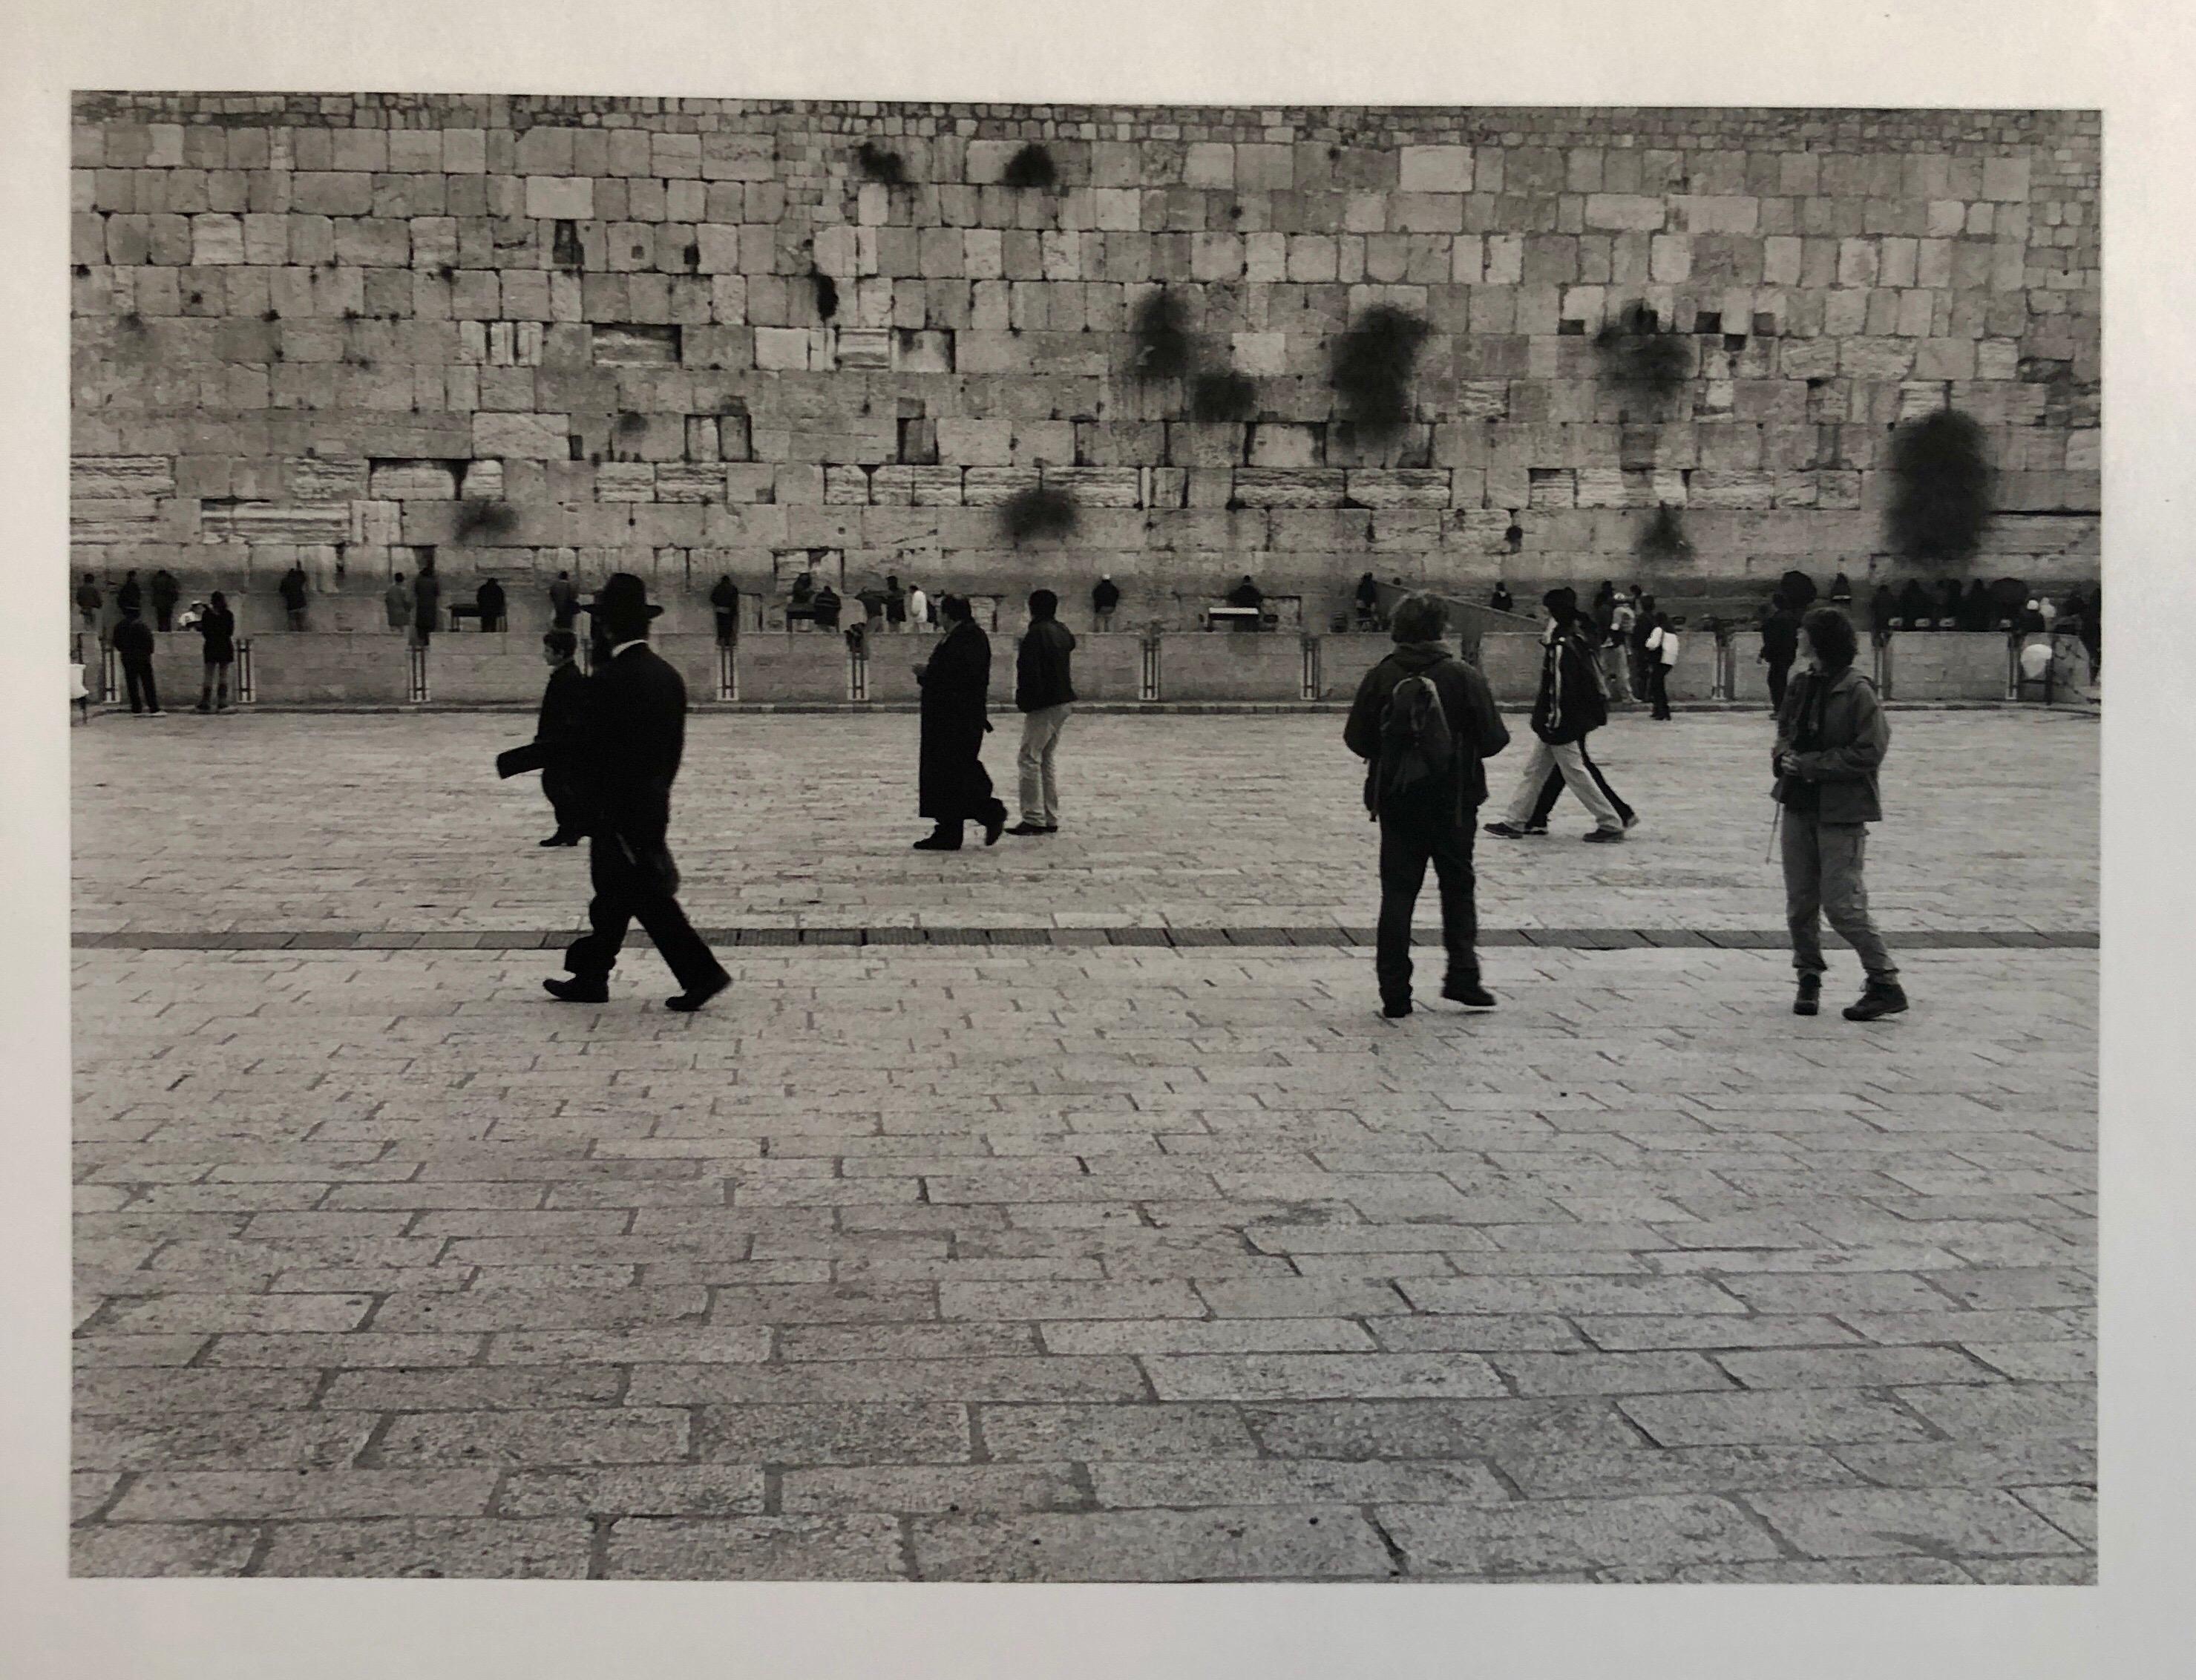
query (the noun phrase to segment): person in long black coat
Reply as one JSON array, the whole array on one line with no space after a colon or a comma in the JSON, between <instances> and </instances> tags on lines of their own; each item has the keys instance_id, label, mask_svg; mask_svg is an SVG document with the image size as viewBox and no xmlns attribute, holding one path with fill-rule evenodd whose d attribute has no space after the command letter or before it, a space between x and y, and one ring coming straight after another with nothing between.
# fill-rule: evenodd
<instances>
[{"instance_id":1,"label":"person in long black coat","mask_svg":"<svg viewBox=\"0 0 2196 1680\"><path fill-rule=\"evenodd\" d=\"M542 753L541 788L556 816L556 832L538 844L546 847L575 846L587 836L582 784L577 756L587 738L587 679L576 663L577 637L569 629L552 629L543 637L544 657L552 667L541 703L535 741Z\"/></svg>"},{"instance_id":2,"label":"person in long black coat","mask_svg":"<svg viewBox=\"0 0 2196 1680\"><path fill-rule=\"evenodd\" d=\"M961 848L964 824L971 820L984 823L986 846L995 844L1003 831L1008 814L980 757L984 736L990 728L985 715L991 658L989 638L974 624L970 605L964 597L949 594L940 598L940 611L950 626L927 664L914 668L922 688L918 813L936 824L932 834L915 843L915 849L947 851Z\"/></svg>"},{"instance_id":3,"label":"person in long black coat","mask_svg":"<svg viewBox=\"0 0 2196 1680\"><path fill-rule=\"evenodd\" d=\"M587 683L583 740L575 762L590 841L590 932L568 947L563 963L571 979L544 980L545 990L563 1001L597 1003L607 1001L607 981L632 921L639 920L684 990L665 1005L679 1013L697 1010L731 984L728 974L676 901L679 875L667 846L671 790L682 756L687 696L679 673L647 645L648 625L662 609L647 603L644 582L630 574L615 574L588 607L608 652Z\"/></svg>"}]
</instances>

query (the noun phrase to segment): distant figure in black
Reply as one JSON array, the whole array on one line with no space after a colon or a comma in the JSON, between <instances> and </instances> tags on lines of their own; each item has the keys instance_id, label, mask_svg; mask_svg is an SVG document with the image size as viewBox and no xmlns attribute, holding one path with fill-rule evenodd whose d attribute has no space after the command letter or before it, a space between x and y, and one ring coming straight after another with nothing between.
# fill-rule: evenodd
<instances>
[{"instance_id":1,"label":"distant figure in black","mask_svg":"<svg viewBox=\"0 0 2196 1680\"><path fill-rule=\"evenodd\" d=\"M577 638L573 631L552 628L543 638L543 655L551 669L538 717L536 742L544 754L540 785L556 817L555 832L538 844L545 847L576 846L586 835L577 756L586 739L587 679L576 663Z\"/></svg>"},{"instance_id":2,"label":"distant figure in black","mask_svg":"<svg viewBox=\"0 0 2196 1680\"><path fill-rule=\"evenodd\" d=\"M83 575L83 580L74 597L85 631L98 631L103 596L96 586L93 574L88 570Z\"/></svg>"},{"instance_id":3,"label":"distant figure in black","mask_svg":"<svg viewBox=\"0 0 2196 1680\"><path fill-rule=\"evenodd\" d=\"M143 622L135 604L121 607L121 617L112 633L112 642L121 664L132 715L165 716L159 701L153 665L154 642L152 630Z\"/></svg>"},{"instance_id":4,"label":"distant figure in black","mask_svg":"<svg viewBox=\"0 0 2196 1680\"><path fill-rule=\"evenodd\" d=\"M303 566L294 563L280 580L278 591L284 604L288 628L292 631L304 631L307 627L308 582Z\"/></svg>"},{"instance_id":5,"label":"distant figure in black","mask_svg":"<svg viewBox=\"0 0 2196 1680\"><path fill-rule=\"evenodd\" d=\"M548 594L552 608L552 625L554 629L570 630L573 625L579 608L578 592L567 571L560 571L556 580L549 586Z\"/></svg>"},{"instance_id":6,"label":"distant figure in black","mask_svg":"<svg viewBox=\"0 0 2196 1680\"><path fill-rule=\"evenodd\" d=\"M684 990L665 1005L675 1012L696 1011L730 984L730 977L676 902L679 874L667 846L671 788L680 764L686 709L685 685L676 670L647 646L648 624L662 609L648 603L644 581L631 574L612 574L587 608L606 655L587 682L583 737L575 767L590 845L590 932L568 947L563 963L571 979L544 980L545 990L564 1002L606 1002L607 982L632 921L638 919Z\"/></svg>"},{"instance_id":7,"label":"distant figure in black","mask_svg":"<svg viewBox=\"0 0 2196 1680\"><path fill-rule=\"evenodd\" d=\"M1108 574L1103 574L1093 589L1092 598L1095 629L1099 632L1109 632L1112 627L1112 620L1121 601L1121 591Z\"/></svg>"},{"instance_id":8,"label":"distant figure in black","mask_svg":"<svg viewBox=\"0 0 2196 1680\"><path fill-rule=\"evenodd\" d=\"M1361 576L1355 588L1355 598L1356 626L1361 630L1369 630L1378 627L1378 586L1373 573L1367 570Z\"/></svg>"},{"instance_id":9,"label":"distant figure in black","mask_svg":"<svg viewBox=\"0 0 2196 1680\"><path fill-rule=\"evenodd\" d=\"M812 599L812 610L815 625L820 629L838 629L841 609L841 597L826 582L817 589Z\"/></svg>"},{"instance_id":10,"label":"distant figure in black","mask_svg":"<svg viewBox=\"0 0 2196 1680\"><path fill-rule=\"evenodd\" d=\"M116 596L117 611L123 613L135 613L142 611L142 597L136 569L128 570Z\"/></svg>"},{"instance_id":11,"label":"distant figure in black","mask_svg":"<svg viewBox=\"0 0 2196 1680\"><path fill-rule=\"evenodd\" d=\"M501 632L506 626L506 598L505 592L496 579L491 576L483 580L476 592L476 604L481 631L485 632Z\"/></svg>"},{"instance_id":12,"label":"distant figure in black","mask_svg":"<svg viewBox=\"0 0 2196 1680\"><path fill-rule=\"evenodd\" d=\"M413 645L424 647L429 644L432 632L438 626L441 581L436 571L433 558L423 558L413 592L413 613L412 637Z\"/></svg>"},{"instance_id":13,"label":"distant figure in black","mask_svg":"<svg viewBox=\"0 0 2196 1680\"><path fill-rule=\"evenodd\" d=\"M151 581L150 594L156 628L164 632L171 630L174 609L180 597L179 584L171 573L163 567L155 573Z\"/></svg>"},{"instance_id":14,"label":"distant figure in black","mask_svg":"<svg viewBox=\"0 0 2196 1680\"><path fill-rule=\"evenodd\" d=\"M234 661L235 621L222 592L213 592L208 607L194 625L203 641L203 673L201 694L195 709L200 713L229 711L228 690L230 670Z\"/></svg>"},{"instance_id":15,"label":"distant figure in black","mask_svg":"<svg viewBox=\"0 0 2196 1680\"><path fill-rule=\"evenodd\" d=\"M1493 610L1505 613L1512 612L1514 609L1514 600L1504 580L1499 579L1488 603Z\"/></svg>"},{"instance_id":16,"label":"distant figure in black","mask_svg":"<svg viewBox=\"0 0 2196 1680\"><path fill-rule=\"evenodd\" d=\"M948 629L927 663L913 668L922 689L919 773L919 814L935 823L932 834L914 843L915 850L950 851L962 848L964 824L972 820L984 824L985 846L995 844L1006 827L1007 812L980 759L984 735L991 730L985 716L991 659L989 639L974 624L967 598L946 593L939 603Z\"/></svg>"},{"instance_id":17,"label":"distant figure in black","mask_svg":"<svg viewBox=\"0 0 2196 1680\"><path fill-rule=\"evenodd\" d=\"M1846 574L1841 569L1835 575L1829 593L1829 601L1842 611L1850 608L1854 598L1852 587Z\"/></svg>"},{"instance_id":18,"label":"distant figure in black","mask_svg":"<svg viewBox=\"0 0 2196 1680\"><path fill-rule=\"evenodd\" d=\"M1797 657L1801 621L1780 592L1774 599L1771 611L1761 624L1761 645L1758 658L1767 666L1767 683L1772 713L1782 710L1790 669Z\"/></svg>"},{"instance_id":19,"label":"distant figure in black","mask_svg":"<svg viewBox=\"0 0 2196 1680\"><path fill-rule=\"evenodd\" d=\"M1263 596L1250 575L1246 574L1226 598L1228 604L1234 608L1258 609L1263 607ZM1234 621L1234 629L1255 631L1262 628L1262 618L1239 618Z\"/></svg>"},{"instance_id":20,"label":"distant figure in black","mask_svg":"<svg viewBox=\"0 0 2196 1680\"><path fill-rule=\"evenodd\" d=\"M740 596L739 588L728 574L720 575L709 597L714 616L716 639L719 645L730 644L737 634Z\"/></svg>"}]
</instances>

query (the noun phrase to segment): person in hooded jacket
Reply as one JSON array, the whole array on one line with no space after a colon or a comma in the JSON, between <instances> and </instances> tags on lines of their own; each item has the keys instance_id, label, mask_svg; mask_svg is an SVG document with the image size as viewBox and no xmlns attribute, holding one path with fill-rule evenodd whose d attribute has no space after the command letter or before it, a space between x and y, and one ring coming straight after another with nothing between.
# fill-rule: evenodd
<instances>
[{"instance_id":1,"label":"person in hooded jacket","mask_svg":"<svg viewBox=\"0 0 2196 1680\"><path fill-rule=\"evenodd\" d=\"M1797 987L1794 1013L1806 1016L1817 1013L1825 962L1818 925L1824 915L1860 957L1867 977L1863 996L1842 1013L1848 1020L1870 1021L1909 1007L1895 965L1869 914L1863 876L1867 824L1882 819L1877 778L1892 734L1873 684L1852 667L1858 641L1847 620L1833 609L1817 609L1803 621L1800 650L1807 668L1795 675L1779 714L1772 759L1775 800L1782 805L1782 855Z\"/></svg>"},{"instance_id":2,"label":"person in hooded jacket","mask_svg":"<svg viewBox=\"0 0 2196 1680\"><path fill-rule=\"evenodd\" d=\"M1410 938L1413 912L1429 863L1436 869L1447 966L1442 996L1470 1007L1493 1007L1497 1001L1483 986L1477 948L1476 885L1472 854L1477 812L1488 794L1482 760L1500 752L1510 739L1483 676L1444 646L1445 609L1435 598L1416 594L1398 603L1390 618L1395 649L1365 675L1358 690L1344 734L1346 746L1367 762L1366 805L1380 825L1380 906L1374 966L1384 1016L1407 1017L1412 1010ZM1424 677L1435 690L1453 756L1447 770L1406 794L1384 794L1382 756L1390 704L1399 684L1413 677Z\"/></svg>"},{"instance_id":3,"label":"person in hooded jacket","mask_svg":"<svg viewBox=\"0 0 2196 1680\"><path fill-rule=\"evenodd\" d=\"M922 688L918 790L919 814L935 823L932 834L914 843L914 850L960 850L967 821L983 823L986 846L994 845L1004 830L1007 813L980 759L983 738L991 728L985 716L991 662L989 638L974 622L971 605L966 597L949 593L940 597L939 608L949 627L927 662L913 668Z\"/></svg>"},{"instance_id":4,"label":"person in hooded jacket","mask_svg":"<svg viewBox=\"0 0 2196 1680\"><path fill-rule=\"evenodd\" d=\"M1525 837L1551 770L1557 771L1595 819L1596 828L1583 838L1598 844L1620 842L1638 817L1615 805L1586 748L1586 736L1607 722L1607 703L1594 662L1591 625L1581 621L1574 592L1566 587L1549 591L1542 601L1549 619L1544 633L1540 678L1531 722L1537 740L1503 820L1486 826L1488 834L1509 839Z\"/></svg>"},{"instance_id":5,"label":"person in hooded jacket","mask_svg":"<svg viewBox=\"0 0 2196 1680\"><path fill-rule=\"evenodd\" d=\"M1060 810L1055 776L1055 751L1076 698L1072 682L1071 659L1077 643L1072 632L1057 619L1058 599L1054 592L1039 588L1028 598L1031 624L1018 647L1015 704L1024 716L1024 732L1018 756L1020 822L1008 833L1020 836L1047 835L1059 832Z\"/></svg>"},{"instance_id":6,"label":"person in hooded jacket","mask_svg":"<svg viewBox=\"0 0 2196 1680\"><path fill-rule=\"evenodd\" d=\"M201 694L195 709L200 713L230 711L228 695L230 673L234 659L235 619L222 592L213 592L209 607L194 626L202 638L203 673Z\"/></svg>"}]
</instances>

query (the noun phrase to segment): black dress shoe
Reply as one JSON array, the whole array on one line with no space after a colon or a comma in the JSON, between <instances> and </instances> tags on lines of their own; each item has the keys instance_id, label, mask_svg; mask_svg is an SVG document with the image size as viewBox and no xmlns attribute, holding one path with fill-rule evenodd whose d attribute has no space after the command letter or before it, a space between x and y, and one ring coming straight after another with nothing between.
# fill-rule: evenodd
<instances>
[{"instance_id":1,"label":"black dress shoe","mask_svg":"<svg viewBox=\"0 0 2196 1680\"><path fill-rule=\"evenodd\" d=\"M993 846L1006 830L1006 812L1003 805L985 818L985 843L986 846Z\"/></svg>"},{"instance_id":2,"label":"black dress shoe","mask_svg":"<svg viewBox=\"0 0 2196 1680\"><path fill-rule=\"evenodd\" d=\"M1408 996L1384 997L1381 1013L1387 1019L1399 1019L1409 1017L1413 1013L1413 1002Z\"/></svg>"},{"instance_id":3,"label":"black dress shoe","mask_svg":"<svg viewBox=\"0 0 2196 1680\"><path fill-rule=\"evenodd\" d=\"M942 825L931 834L924 839L913 843L911 849L931 851L953 851L961 849L962 840L957 824L951 830Z\"/></svg>"},{"instance_id":4,"label":"black dress shoe","mask_svg":"<svg viewBox=\"0 0 2196 1680\"><path fill-rule=\"evenodd\" d=\"M568 834L559 832L538 842L539 846L545 848L576 846L580 841L580 836Z\"/></svg>"},{"instance_id":5,"label":"black dress shoe","mask_svg":"<svg viewBox=\"0 0 2196 1680\"><path fill-rule=\"evenodd\" d=\"M720 968L717 973L697 987L666 1000L665 1008L679 1013L692 1013L699 1010L712 999L729 986L731 976Z\"/></svg>"},{"instance_id":6,"label":"black dress shoe","mask_svg":"<svg viewBox=\"0 0 2196 1680\"><path fill-rule=\"evenodd\" d=\"M1486 1009L1496 1007L1498 1000L1477 980L1468 982L1452 980L1444 984L1440 995L1445 999L1473 1008Z\"/></svg>"},{"instance_id":7,"label":"black dress shoe","mask_svg":"<svg viewBox=\"0 0 2196 1680\"><path fill-rule=\"evenodd\" d=\"M608 1000L606 984L600 980L575 976L566 979L548 978L542 982L544 990L560 1001L580 1003L605 1003Z\"/></svg>"}]
</instances>

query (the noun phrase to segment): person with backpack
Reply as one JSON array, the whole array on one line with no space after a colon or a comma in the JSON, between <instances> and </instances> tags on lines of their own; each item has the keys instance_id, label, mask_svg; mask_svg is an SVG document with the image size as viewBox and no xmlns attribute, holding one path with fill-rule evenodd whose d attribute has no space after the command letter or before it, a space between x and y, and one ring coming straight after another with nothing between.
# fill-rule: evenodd
<instances>
[{"instance_id":1,"label":"person with backpack","mask_svg":"<svg viewBox=\"0 0 2196 1680\"><path fill-rule=\"evenodd\" d=\"M1472 846L1477 812L1488 794L1482 760L1500 752L1510 738L1482 675L1443 645L1446 609L1435 598L1414 594L1396 605L1390 619L1395 649L1367 673L1358 690L1344 731L1345 745L1368 765L1365 792L1367 811L1380 827L1380 905L1374 967L1384 1017L1396 1019L1412 1013L1410 928L1429 862L1436 872L1447 967L1441 996L1468 1007L1492 1008L1497 1001L1483 986L1478 959Z\"/></svg>"},{"instance_id":2,"label":"person with backpack","mask_svg":"<svg viewBox=\"0 0 2196 1680\"><path fill-rule=\"evenodd\" d=\"M1668 703L1667 678L1678 659L1681 642L1667 614L1656 613L1647 645L1651 719L1659 721L1671 721L1673 715Z\"/></svg>"},{"instance_id":3,"label":"person with backpack","mask_svg":"<svg viewBox=\"0 0 2196 1680\"><path fill-rule=\"evenodd\" d=\"M1779 715L1772 756L1773 797L1782 807L1782 858L1797 986L1794 1013L1817 1014L1825 965L1818 926L1823 915L1860 957L1867 977L1862 998L1842 1012L1847 1020L1867 1022L1909 1008L1895 965L1869 915L1863 875L1867 823L1882 820L1877 776L1891 739L1891 730L1873 684L1853 668L1858 638L1842 614L1826 609L1808 613L1802 625L1800 652L1808 667L1794 678Z\"/></svg>"},{"instance_id":4,"label":"person with backpack","mask_svg":"<svg viewBox=\"0 0 2196 1680\"><path fill-rule=\"evenodd\" d=\"M1594 817L1597 826L1583 838L1595 843L1619 843L1638 819L1636 813L1619 805L1586 752L1586 736L1608 721L1607 699L1593 656L1590 624L1581 621L1574 591L1564 586L1549 591L1542 601L1549 620L1544 632L1541 672L1530 725L1538 740L1503 820L1487 825L1486 832L1505 839L1523 838L1530 832L1536 806L1552 771L1557 773Z\"/></svg>"}]
</instances>

